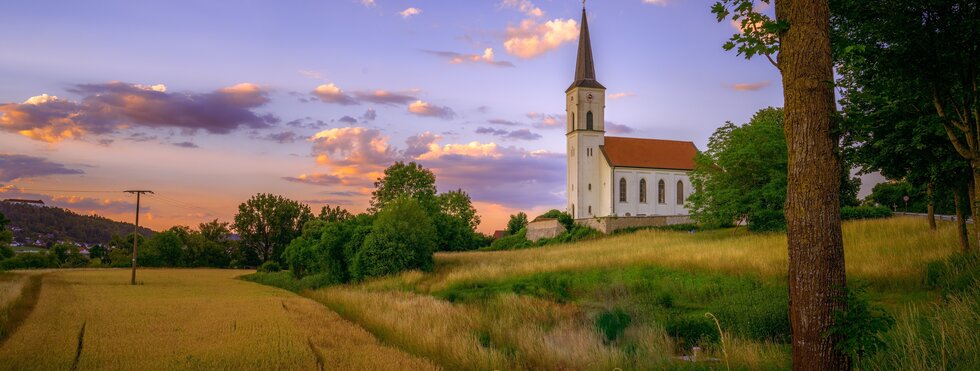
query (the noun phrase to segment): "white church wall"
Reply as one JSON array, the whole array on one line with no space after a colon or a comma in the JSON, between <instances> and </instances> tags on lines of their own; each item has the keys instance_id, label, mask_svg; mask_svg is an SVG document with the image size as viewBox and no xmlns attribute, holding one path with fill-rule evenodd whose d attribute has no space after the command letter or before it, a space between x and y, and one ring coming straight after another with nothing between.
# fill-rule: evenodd
<instances>
[{"instance_id":1,"label":"white church wall","mask_svg":"<svg viewBox=\"0 0 980 371\"><path fill-rule=\"evenodd\" d=\"M615 168L614 175L612 181L613 185L612 189L614 206L612 215L621 216L677 215L687 215L688 211L683 204L677 204L677 181L682 182L683 198L685 202L693 190L686 171L631 168ZM625 179L627 185L625 202L620 202L620 179ZM658 194L658 184L662 179L665 184L664 202L660 204ZM646 202L640 202L640 181L646 179Z\"/></svg>"}]
</instances>

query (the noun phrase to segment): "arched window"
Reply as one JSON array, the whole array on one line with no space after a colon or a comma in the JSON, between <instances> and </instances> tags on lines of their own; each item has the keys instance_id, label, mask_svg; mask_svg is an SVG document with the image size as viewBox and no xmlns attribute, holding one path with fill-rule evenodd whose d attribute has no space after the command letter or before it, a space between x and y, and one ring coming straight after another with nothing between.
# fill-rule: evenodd
<instances>
[{"instance_id":1,"label":"arched window","mask_svg":"<svg viewBox=\"0 0 980 371\"><path fill-rule=\"evenodd\" d=\"M665 183L663 180L659 180L658 185L658 203L663 204L665 204Z\"/></svg>"},{"instance_id":2,"label":"arched window","mask_svg":"<svg viewBox=\"0 0 980 371\"><path fill-rule=\"evenodd\" d=\"M619 197L620 202L627 202L627 183L625 179L626 178L621 178L619 188L620 188L620 192Z\"/></svg>"},{"instance_id":3,"label":"arched window","mask_svg":"<svg viewBox=\"0 0 980 371\"><path fill-rule=\"evenodd\" d=\"M639 185L639 200L642 204L647 202L647 184L645 179L641 179Z\"/></svg>"},{"instance_id":4,"label":"arched window","mask_svg":"<svg viewBox=\"0 0 980 371\"><path fill-rule=\"evenodd\" d=\"M678 205L683 205L684 203L684 191L683 186L684 188L683 182L679 180L677 183L677 188L676 195L677 199L676 201Z\"/></svg>"},{"instance_id":5,"label":"arched window","mask_svg":"<svg viewBox=\"0 0 980 371\"><path fill-rule=\"evenodd\" d=\"M587 119L586 130L593 130L593 113L590 111L588 111L587 114Z\"/></svg>"}]
</instances>

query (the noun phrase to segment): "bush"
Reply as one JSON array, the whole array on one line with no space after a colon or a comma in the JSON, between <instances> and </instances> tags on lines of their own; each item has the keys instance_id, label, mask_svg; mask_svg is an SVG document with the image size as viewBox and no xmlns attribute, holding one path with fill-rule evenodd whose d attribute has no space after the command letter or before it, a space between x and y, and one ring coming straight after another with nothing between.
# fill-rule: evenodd
<instances>
[{"instance_id":1,"label":"bush","mask_svg":"<svg viewBox=\"0 0 980 371\"><path fill-rule=\"evenodd\" d=\"M874 218L886 218L892 216L892 212L887 207L879 206L859 206L855 207L841 207L841 220L873 219Z\"/></svg>"},{"instance_id":2,"label":"bush","mask_svg":"<svg viewBox=\"0 0 980 371\"><path fill-rule=\"evenodd\" d=\"M965 292L978 282L980 282L980 254L974 253L956 253L944 260L934 261L927 264L925 281L928 286L933 289L939 289L945 295Z\"/></svg>"},{"instance_id":3,"label":"bush","mask_svg":"<svg viewBox=\"0 0 980 371\"><path fill-rule=\"evenodd\" d=\"M886 344L882 336L895 325L895 319L882 308L870 304L864 294L862 287L846 288L842 300L847 308L843 310L836 310L833 314L834 322L826 335L839 338L835 347L845 353L854 361L867 357L884 348Z\"/></svg>"},{"instance_id":4,"label":"bush","mask_svg":"<svg viewBox=\"0 0 980 371\"><path fill-rule=\"evenodd\" d=\"M619 308L608 311L604 311L597 316L595 321L597 329L601 332L604 337L604 343L607 345L615 341L624 333L626 328L631 324L631 317L623 310Z\"/></svg>"},{"instance_id":5,"label":"bush","mask_svg":"<svg viewBox=\"0 0 980 371\"><path fill-rule=\"evenodd\" d=\"M697 346L706 346L712 344L718 343L720 338L715 323L709 318L700 313L691 313L689 314L676 316L669 319L666 324L665 328L668 334L675 339L686 348Z\"/></svg>"},{"instance_id":6,"label":"bush","mask_svg":"<svg viewBox=\"0 0 980 371\"><path fill-rule=\"evenodd\" d=\"M402 197L389 203L378 213L371 232L364 241L363 245L355 257L351 271L355 279L387 275L413 269L430 270L434 267L433 255L437 246L437 234L431 220L418 201L412 198Z\"/></svg>"},{"instance_id":7,"label":"bush","mask_svg":"<svg viewBox=\"0 0 980 371\"><path fill-rule=\"evenodd\" d=\"M272 273L279 272L281 269L278 263L270 260L264 263L258 268L258 272L268 273Z\"/></svg>"},{"instance_id":8,"label":"bush","mask_svg":"<svg viewBox=\"0 0 980 371\"><path fill-rule=\"evenodd\" d=\"M526 239L526 228L522 228L517 233L500 238L492 242L490 246L483 249L482 250L490 251L511 250L532 246L531 242Z\"/></svg>"},{"instance_id":9,"label":"bush","mask_svg":"<svg viewBox=\"0 0 980 371\"><path fill-rule=\"evenodd\" d=\"M54 268L58 267L58 262L55 256L46 252L39 253L24 253L18 254L8 259L0 261L0 270L29 269Z\"/></svg>"},{"instance_id":10,"label":"bush","mask_svg":"<svg viewBox=\"0 0 980 371\"><path fill-rule=\"evenodd\" d=\"M759 210L749 216L748 225L748 230L755 232L760 232L783 231L786 229L786 222L784 212L781 210Z\"/></svg>"}]
</instances>

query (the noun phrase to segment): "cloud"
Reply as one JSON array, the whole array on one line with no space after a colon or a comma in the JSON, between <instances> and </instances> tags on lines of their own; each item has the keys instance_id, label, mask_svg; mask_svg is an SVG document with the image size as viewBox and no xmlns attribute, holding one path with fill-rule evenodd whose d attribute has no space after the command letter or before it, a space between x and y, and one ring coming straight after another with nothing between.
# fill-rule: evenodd
<instances>
[{"instance_id":1,"label":"cloud","mask_svg":"<svg viewBox=\"0 0 980 371\"><path fill-rule=\"evenodd\" d=\"M80 170L67 168L62 164L51 162L43 158L24 155L12 154L0 154L0 181L12 181L20 179L31 178L53 175L74 174L83 174L84 172Z\"/></svg>"},{"instance_id":2,"label":"cloud","mask_svg":"<svg viewBox=\"0 0 980 371\"><path fill-rule=\"evenodd\" d=\"M298 70L298 73L304 76L314 79L318 80L322 80L324 77L323 73L318 71L302 70Z\"/></svg>"},{"instance_id":3,"label":"cloud","mask_svg":"<svg viewBox=\"0 0 980 371\"><path fill-rule=\"evenodd\" d=\"M511 121L503 119L491 119L486 121L488 122L488 123L496 125L511 126L518 126L523 125L520 123L515 121Z\"/></svg>"},{"instance_id":4,"label":"cloud","mask_svg":"<svg viewBox=\"0 0 980 371\"><path fill-rule=\"evenodd\" d=\"M564 114L546 114L534 112L530 112L525 116L534 121L536 121L532 124L535 128L544 129L552 129L565 128L564 124L567 116Z\"/></svg>"},{"instance_id":5,"label":"cloud","mask_svg":"<svg viewBox=\"0 0 980 371\"><path fill-rule=\"evenodd\" d=\"M150 86L117 82L75 85L68 91L81 95L82 99L76 102L44 94L27 99L24 103L12 103L0 104L0 129L20 134L36 140L54 143L67 139L80 139L88 135L103 135L134 127L153 128L174 128L192 132L203 130L215 134L227 134L241 127L264 128L279 121L274 115L258 115L252 110L269 102L268 93L256 84L244 83L203 94L189 93L169 93L163 85Z\"/></svg>"},{"instance_id":6,"label":"cloud","mask_svg":"<svg viewBox=\"0 0 980 371\"><path fill-rule=\"evenodd\" d=\"M542 151L529 151L513 147L502 147L493 142L441 143L442 137L428 131L406 138L404 149L394 148L378 130L356 127L325 130L310 138L319 167L317 171L293 177L283 177L288 181L329 187L352 187L359 192L350 195L368 195L373 181L382 175L384 169L396 161L416 161L435 172L440 190L463 188L476 200L523 208L564 203L561 193L564 189L565 159L563 155Z\"/></svg>"},{"instance_id":7,"label":"cloud","mask_svg":"<svg viewBox=\"0 0 980 371\"><path fill-rule=\"evenodd\" d=\"M436 51L424 50L424 52L446 58L450 64L479 63L500 67L515 67L515 65L508 61L496 61L494 58L494 53L492 48L486 48L483 54L464 54L446 51Z\"/></svg>"},{"instance_id":8,"label":"cloud","mask_svg":"<svg viewBox=\"0 0 980 371\"><path fill-rule=\"evenodd\" d=\"M358 120L350 116L346 116L341 117L338 121L350 125L357 124Z\"/></svg>"},{"instance_id":9,"label":"cloud","mask_svg":"<svg viewBox=\"0 0 980 371\"><path fill-rule=\"evenodd\" d=\"M253 137L256 139L266 140L276 142L281 144L292 143L296 141L299 137L296 132L290 131L284 131L276 133L270 133L266 135L259 137Z\"/></svg>"},{"instance_id":10,"label":"cloud","mask_svg":"<svg viewBox=\"0 0 980 371\"><path fill-rule=\"evenodd\" d=\"M654 5L665 6L667 5L669 0L643 0L643 3L646 4L650 4Z\"/></svg>"},{"instance_id":11,"label":"cloud","mask_svg":"<svg viewBox=\"0 0 980 371\"><path fill-rule=\"evenodd\" d=\"M418 8L412 7L410 7L400 12L398 12L399 15L406 19L410 17L418 15L422 13L422 10Z\"/></svg>"},{"instance_id":12,"label":"cloud","mask_svg":"<svg viewBox=\"0 0 980 371\"><path fill-rule=\"evenodd\" d=\"M635 94L631 92L620 92L618 93L613 93L608 95L608 98L612 100L616 100L624 98L631 97L635 96Z\"/></svg>"},{"instance_id":13,"label":"cloud","mask_svg":"<svg viewBox=\"0 0 980 371\"><path fill-rule=\"evenodd\" d=\"M500 137L504 139L523 140L536 140L542 138L541 134L534 133L527 129L522 129L511 131L501 129L497 129L489 127L479 127L475 132L478 134L487 134Z\"/></svg>"},{"instance_id":14,"label":"cloud","mask_svg":"<svg viewBox=\"0 0 980 371\"><path fill-rule=\"evenodd\" d=\"M361 0L360 2L366 7L373 7L376 5L375 0Z\"/></svg>"},{"instance_id":15,"label":"cloud","mask_svg":"<svg viewBox=\"0 0 980 371\"><path fill-rule=\"evenodd\" d=\"M185 142L173 143L174 146L185 148L198 148L200 147L196 144L188 141L183 141Z\"/></svg>"},{"instance_id":16,"label":"cloud","mask_svg":"<svg viewBox=\"0 0 980 371\"><path fill-rule=\"evenodd\" d=\"M504 0L501 2L501 6L507 8L515 8L522 13L528 16L535 17L540 17L544 15L544 11L535 6L531 1L527 0Z\"/></svg>"},{"instance_id":17,"label":"cloud","mask_svg":"<svg viewBox=\"0 0 980 371\"><path fill-rule=\"evenodd\" d=\"M577 22L573 19L556 19L539 24L535 19L525 19L517 27L507 26L504 45L507 52L521 58L533 58L555 49L565 43L577 40L579 29Z\"/></svg>"},{"instance_id":18,"label":"cloud","mask_svg":"<svg viewBox=\"0 0 980 371\"><path fill-rule=\"evenodd\" d=\"M357 91L353 93L358 100L364 102L368 102L377 104L392 105L398 105L407 104L417 99L415 96L405 92L393 92L385 90L375 90L373 91Z\"/></svg>"},{"instance_id":19,"label":"cloud","mask_svg":"<svg viewBox=\"0 0 980 371\"><path fill-rule=\"evenodd\" d=\"M606 131L612 134L627 134L632 133L635 131L632 127L625 125L617 124L612 122L606 121L605 124Z\"/></svg>"},{"instance_id":20,"label":"cloud","mask_svg":"<svg viewBox=\"0 0 980 371\"><path fill-rule=\"evenodd\" d=\"M446 106L439 106L428 103L421 100L417 100L408 106L408 112L415 115L425 117L435 117L445 119L451 119L456 116L454 111L450 108Z\"/></svg>"},{"instance_id":21,"label":"cloud","mask_svg":"<svg viewBox=\"0 0 980 371\"><path fill-rule=\"evenodd\" d=\"M728 85L729 88L736 91L757 91L767 87L772 83L769 81L761 81L763 82L749 83L739 83Z\"/></svg>"},{"instance_id":22,"label":"cloud","mask_svg":"<svg viewBox=\"0 0 980 371\"><path fill-rule=\"evenodd\" d=\"M368 108L365 112L361 117L362 120L367 121L372 121L376 120L377 116L377 115L376 111L372 108Z\"/></svg>"},{"instance_id":23,"label":"cloud","mask_svg":"<svg viewBox=\"0 0 980 371\"><path fill-rule=\"evenodd\" d=\"M330 103L344 105L354 105L358 104L357 100L347 94L333 83L318 85L311 93L324 103Z\"/></svg>"}]
</instances>

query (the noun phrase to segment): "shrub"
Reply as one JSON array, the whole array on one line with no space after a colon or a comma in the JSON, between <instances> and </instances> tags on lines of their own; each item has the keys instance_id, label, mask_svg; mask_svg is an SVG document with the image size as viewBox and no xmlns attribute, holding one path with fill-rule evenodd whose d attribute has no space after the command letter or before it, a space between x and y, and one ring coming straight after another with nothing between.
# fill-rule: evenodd
<instances>
[{"instance_id":1,"label":"shrub","mask_svg":"<svg viewBox=\"0 0 980 371\"><path fill-rule=\"evenodd\" d=\"M946 295L967 291L971 286L980 281L980 254L974 253L956 253L944 260L934 261L927 264L925 281L928 286L933 289L939 289Z\"/></svg>"},{"instance_id":2,"label":"shrub","mask_svg":"<svg viewBox=\"0 0 980 371\"><path fill-rule=\"evenodd\" d=\"M258 269L259 272L268 273L270 273L279 272L281 269L278 263L274 261L270 260L262 264Z\"/></svg>"},{"instance_id":3,"label":"shrub","mask_svg":"<svg viewBox=\"0 0 980 371\"><path fill-rule=\"evenodd\" d=\"M690 347L699 345L702 346L713 344L719 342L719 335L716 327L713 321L700 313L691 313L689 314L674 316L667 321L665 328L668 334L686 347Z\"/></svg>"},{"instance_id":4,"label":"shrub","mask_svg":"<svg viewBox=\"0 0 980 371\"><path fill-rule=\"evenodd\" d=\"M520 212L515 215L511 215L507 225L507 230L508 234L513 235L517 234L519 230L526 228L528 221L528 217L524 212Z\"/></svg>"},{"instance_id":5,"label":"shrub","mask_svg":"<svg viewBox=\"0 0 980 371\"><path fill-rule=\"evenodd\" d=\"M604 343L608 345L609 344L616 341L625 331L625 329L631 324L631 317L623 310L619 308L614 308L616 309L601 312L595 319L597 329L601 332L604 337Z\"/></svg>"},{"instance_id":6,"label":"shrub","mask_svg":"<svg viewBox=\"0 0 980 371\"><path fill-rule=\"evenodd\" d=\"M781 210L759 210L749 216L748 225L748 230L755 232L759 232L782 231L786 229L786 222L784 212Z\"/></svg>"},{"instance_id":7,"label":"shrub","mask_svg":"<svg viewBox=\"0 0 980 371\"><path fill-rule=\"evenodd\" d=\"M841 207L841 220L871 219L874 218L886 218L892 216L892 212L887 207L879 206L859 206L855 207Z\"/></svg>"},{"instance_id":8,"label":"shrub","mask_svg":"<svg viewBox=\"0 0 980 371\"><path fill-rule=\"evenodd\" d=\"M0 245L0 260L10 258L14 256L14 251L8 246L4 245Z\"/></svg>"},{"instance_id":9,"label":"shrub","mask_svg":"<svg viewBox=\"0 0 980 371\"><path fill-rule=\"evenodd\" d=\"M511 250L532 246L531 242L526 239L526 228L522 228L517 233L503 237L492 242L490 246L483 249L488 251Z\"/></svg>"},{"instance_id":10,"label":"shrub","mask_svg":"<svg viewBox=\"0 0 980 371\"><path fill-rule=\"evenodd\" d=\"M352 271L354 278L359 279L377 276L382 276L412 269L431 270L434 265L433 254L436 250L437 236L433 223L418 201L412 198L402 197L389 203L378 213L371 232L364 241L364 244L355 256Z\"/></svg>"},{"instance_id":11,"label":"shrub","mask_svg":"<svg viewBox=\"0 0 980 371\"><path fill-rule=\"evenodd\" d=\"M884 348L886 344L882 336L895 325L895 319L882 308L870 304L864 294L863 288L859 287L845 288L842 300L847 308L843 310L836 310L833 314L834 322L828 331L827 336L833 336L839 339L834 347L846 353L854 362L860 359L871 355Z\"/></svg>"},{"instance_id":12,"label":"shrub","mask_svg":"<svg viewBox=\"0 0 980 371\"><path fill-rule=\"evenodd\" d=\"M58 262L55 256L46 252L42 252L38 253L26 253L18 254L8 259L0 261L0 270L29 269L54 268L58 267Z\"/></svg>"}]
</instances>

